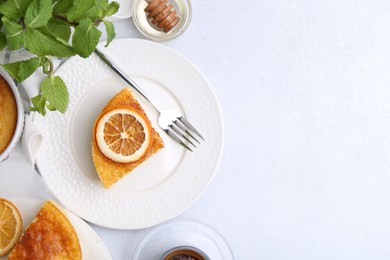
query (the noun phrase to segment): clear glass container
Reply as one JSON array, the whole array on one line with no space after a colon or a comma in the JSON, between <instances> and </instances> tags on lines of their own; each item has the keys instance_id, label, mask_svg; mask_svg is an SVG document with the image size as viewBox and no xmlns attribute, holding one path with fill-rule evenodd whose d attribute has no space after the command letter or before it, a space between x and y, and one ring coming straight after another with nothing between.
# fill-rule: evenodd
<instances>
[{"instance_id":1,"label":"clear glass container","mask_svg":"<svg viewBox=\"0 0 390 260\"><path fill-rule=\"evenodd\" d=\"M168 2L173 5L173 9L177 11L177 16L181 19L176 26L175 26L167 33L158 28L148 19L145 9L149 5L145 0L134 0L133 7L133 19L136 26L139 31L145 36L153 40L158 41L164 41L172 39L182 34L186 30L189 25L191 20L192 12L190 0L169 0Z\"/></svg>"},{"instance_id":2,"label":"clear glass container","mask_svg":"<svg viewBox=\"0 0 390 260\"><path fill-rule=\"evenodd\" d=\"M4 64L11 63L19 61L25 60L36 57L37 56L31 53L27 50L25 48L21 48L16 50L9 50L6 48L1 51L0 52L0 64Z\"/></svg>"},{"instance_id":3,"label":"clear glass container","mask_svg":"<svg viewBox=\"0 0 390 260\"><path fill-rule=\"evenodd\" d=\"M188 219L176 219L160 224L148 232L139 243L134 251L133 255L128 259L137 260L162 260L173 251L178 250L192 250L203 256L205 260L234 260L233 254L226 240L215 230L207 225L197 221Z\"/></svg>"}]
</instances>

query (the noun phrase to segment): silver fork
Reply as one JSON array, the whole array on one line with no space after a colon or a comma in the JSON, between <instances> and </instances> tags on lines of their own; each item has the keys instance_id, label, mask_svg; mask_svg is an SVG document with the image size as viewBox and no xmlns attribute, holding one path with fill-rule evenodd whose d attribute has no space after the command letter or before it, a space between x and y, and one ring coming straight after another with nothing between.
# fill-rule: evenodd
<instances>
[{"instance_id":1,"label":"silver fork","mask_svg":"<svg viewBox=\"0 0 390 260\"><path fill-rule=\"evenodd\" d=\"M150 98L137 84L124 73L122 69L118 66L110 59L100 51L97 49L95 49L95 53L112 69L125 81L137 91L141 95L155 107L159 114L158 123L161 129L162 129L174 140L187 149L192 152L192 150L187 143L191 145L196 148L196 143L200 144L199 138L204 140L203 136L197 131L195 127L186 120L180 112L174 109L163 109L160 107L153 101Z\"/></svg>"}]
</instances>

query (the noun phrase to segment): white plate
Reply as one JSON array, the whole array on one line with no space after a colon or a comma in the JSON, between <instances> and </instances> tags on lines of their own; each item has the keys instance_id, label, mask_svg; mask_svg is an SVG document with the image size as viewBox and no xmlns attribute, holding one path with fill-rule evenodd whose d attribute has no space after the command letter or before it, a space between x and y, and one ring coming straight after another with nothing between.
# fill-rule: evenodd
<instances>
[{"instance_id":1,"label":"white plate","mask_svg":"<svg viewBox=\"0 0 390 260\"><path fill-rule=\"evenodd\" d=\"M85 222L67 210L63 209L64 212L75 229L77 233L82 251L82 255L84 260L108 260L112 259L108 250L103 242L91 227ZM32 221L41 207L44 202L43 200L39 200L27 198L15 198L13 199L9 199L20 211L23 222L23 231ZM0 257L0 260L5 260L7 257Z\"/></svg>"},{"instance_id":2,"label":"white plate","mask_svg":"<svg viewBox=\"0 0 390 260\"><path fill-rule=\"evenodd\" d=\"M70 90L70 102L68 110L65 115L58 113L50 113L45 117L36 117L35 121L45 135L45 141L40 150L37 160L38 167L49 188L61 203L82 218L98 225L119 229L138 229L152 226L175 217L192 205L205 190L214 176L221 157L223 142L223 127L220 109L212 88L202 74L186 59L172 50L157 43L143 40L129 39L122 39L113 42L104 52L114 60L162 107L172 107L181 111L187 118L205 136L205 141L192 153L187 151L168 137L157 125L157 111L139 95L138 99L148 115L155 129L159 131L165 143L165 147L109 189L105 190L100 182L94 167L91 154L92 129L95 120L106 103L118 92L127 85L95 55L87 59L73 58L69 60L60 67L56 74L63 78Z\"/></svg>"}]
</instances>

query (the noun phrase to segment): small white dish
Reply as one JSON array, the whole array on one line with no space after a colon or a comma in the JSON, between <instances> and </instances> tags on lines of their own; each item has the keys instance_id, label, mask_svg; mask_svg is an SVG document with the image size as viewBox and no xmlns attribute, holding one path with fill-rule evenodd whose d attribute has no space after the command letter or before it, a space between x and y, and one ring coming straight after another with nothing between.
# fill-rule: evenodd
<instances>
[{"instance_id":1,"label":"small white dish","mask_svg":"<svg viewBox=\"0 0 390 260\"><path fill-rule=\"evenodd\" d=\"M147 16L145 9L149 4L144 0L133 0L133 8L132 8L134 24L135 24L137 29L145 36L155 41L165 41L170 40L179 36L185 32L189 25L191 21L192 15L192 9L190 0L170 0L169 3L172 4L173 8L177 13L176 14L180 19L177 25L172 28L169 32L165 32L153 25L150 20Z\"/></svg>"},{"instance_id":2,"label":"small white dish","mask_svg":"<svg viewBox=\"0 0 390 260\"><path fill-rule=\"evenodd\" d=\"M7 158L10 154L18 142L22 134L24 125L24 110L20 95L15 83L10 75L1 67L0 68L0 75L6 80L10 87L13 92L14 97L15 97L17 108L17 122L13 137L12 138L9 144L5 150L0 154L0 162L1 162Z\"/></svg>"},{"instance_id":3,"label":"small white dish","mask_svg":"<svg viewBox=\"0 0 390 260\"><path fill-rule=\"evenodd\" d=\"M52 193L63 205L82 218L97 225L118 229L140 229L155 225L175 217L191 206L204 192L215 175L222 153L224 135L221 111L212 88L206 79L192 63L176 52L160 44L149 41L136 39L120 39L112 42L108 48L104 48L101 43L101 49L111 58L162 107L172 107L181 112L205 137L205 141L191 154L169 137L157 126L157 112L147 101L135 93L138 100L165 143L165 147L147 160L109 189L104 189L98 177L92 160L91 149L92 131L95 120L108 101L123 88L129 86L94 54L88 59L74 57L65 62L56 72L66 83L69 88L70 100L68 110L65 115L58 113L48 113L46 117L36 116L34 122L45 135L45 141L42 145L37 158L38 169Z\"/></svg>"},{"instance_id":4,"label":"small white dish","mask_svg":"<svg viewBox=\"0 0 390 260\"><path fill-rule=\"evenodd\" d=\"M132 12L133 0L115 0L118 4L119 2L120 7L117 13L116 13L110 17L111 22L112 21L126 19L131 17L132 16ZM108 1L111 2L112 2L112 0Z\"/></svg>"},{"instance_id":5,"label":"small white dish","mask_svg":"<svg viewBox=\"0 0 390 260\"><path fill-rule=\"evenodd\" d=\"M112 259L110 254L104 243L92 228L85 222L67 210L62 208L63 212L64 212L75 229L78 236L82 252L82 258L86 260L110 260ZM11 198L10 200L20 211L23 222L23 232L27 226L35 217L40 208L44 202L43 200L40 200L28 198ZM0 258L0 260L5 260L6 256Z\"/></svg>"}]
</instances>

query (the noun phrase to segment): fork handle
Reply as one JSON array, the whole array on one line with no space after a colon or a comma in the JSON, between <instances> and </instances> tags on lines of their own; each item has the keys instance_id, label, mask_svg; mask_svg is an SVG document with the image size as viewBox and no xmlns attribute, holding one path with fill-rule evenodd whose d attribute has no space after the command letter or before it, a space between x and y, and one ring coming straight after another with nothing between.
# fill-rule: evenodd
<instances>
[{"instance_id":1,"label":"fork handle","mask_svg":"<svg viewBox=\"0 0 390 260\"><path fill-rule=\"evenodd\" d=\"M133 80L126 75L124 71L109 58L96 48L95 51L96 54L112 69L127 83L131 86L141 95L150 103L154 106L159 113L160 113L161 110L158 105L156 105L144 91L144 90L139 87Z\"/></svg>"}]
</instances>

